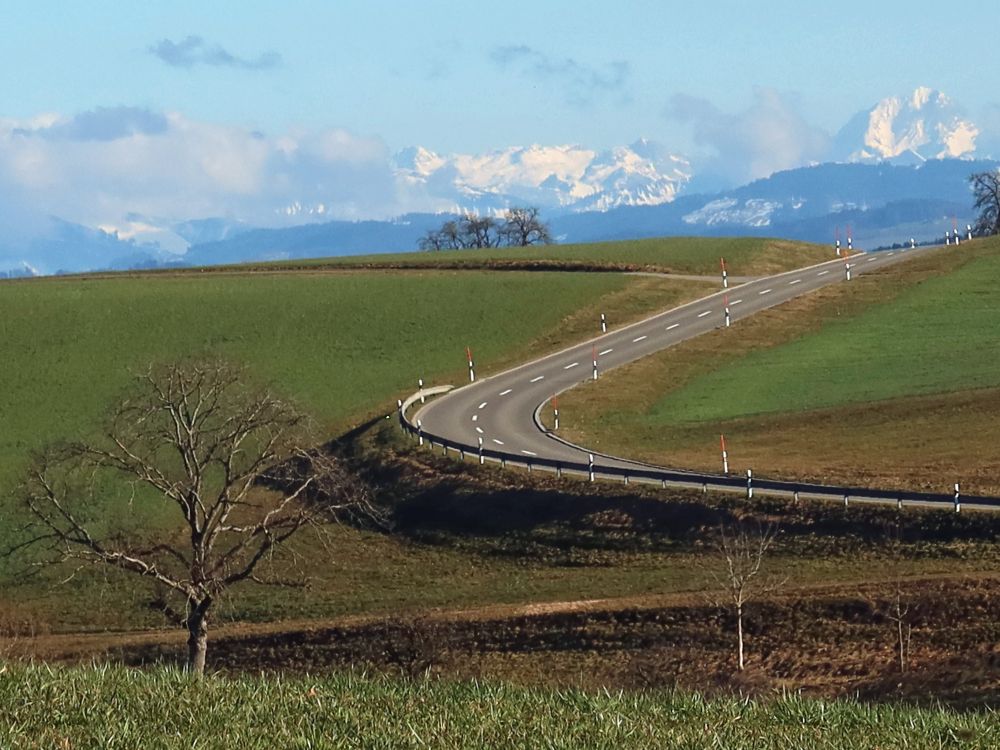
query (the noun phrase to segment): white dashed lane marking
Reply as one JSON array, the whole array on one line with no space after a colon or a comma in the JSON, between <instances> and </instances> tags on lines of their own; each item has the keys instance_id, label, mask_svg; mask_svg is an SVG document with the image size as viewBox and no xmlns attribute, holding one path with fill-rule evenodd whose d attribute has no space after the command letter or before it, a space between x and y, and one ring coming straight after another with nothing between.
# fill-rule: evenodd
<instances>
[{"instance_id":1,"label":"white dashed lane marking","mask_svg":"<svg viewBox=\"0 0 1000 750\"><path fill-rule=\"evenodd\" d=\"M734 306L743 302L743 300L742 299L738 299L731 302L731 306Z\"/></svg>"},{"instance_id":2,"label":"white dashed lane marking","mask_svg":"<svg viewBox=\"0 0 1000 750\"><path fill-rule=\"evenodd\" d=\"M761 291L757 294L762 295L764 295L769 293L773 290L769 288Z\"/></svg>"},{"instance_id":3,"label":"white dashed lane marking","mask_svg":"<svg viewBox=\"0 0 1000 750\"><path fill-rule=\"evenodd\" d=\"M791 282L790 280L789 285L793 285L798 284L802 282L802 279L797 279L792 281Z\"/></svg>"},{"instance_id":4,"label":"white dashed lane marking","mask_svg":"<svg viewBox=\"0 0 1000 750\"><path fill-rule=\"evenodd\" d=\"M485 401L480 404L479 403L478 409L480 409L480 410L486 407L488 402Z\"/></svg>"},{"instance_id":5,"label":"white dashed lane marking","mask_svg":"<svg viewBox=\"0 0 1000 750\"><path fill-rule=\"evenodd\" d=\"M710 314L711 314L711 310L707 310L700 313L699 313L697 317L700 318L704 317Z\"/></svg>"},{"instance_id":6,"label":"white dashed lane marking","mask_svg":"<svg viewBox=\"0 0 1000 750\"><path fill-rule=\"evenodd\" d=\"M472 421L474 422L478 420L478 414L474 414L472 417Z\"/></svg>"},{"instance_id":7,"label":"white dashed lane marking","mask_svg":"<svg viewBox=\"0 0 1000 750\"><path fill-rule=\"evenodd\" d=\"M612 352L614 348L609 348L599 352L599 356L603 356L608 354Z\"/></svg>"},{"instance_id":8,"label":"white dashed lane marking","mask_svg":"<svg viewBox=\"0 0 1000 750\"><path fill-rule=\"evenodd\" d=\"M484 434L484 432L481 427L476 427L476 429L477 433L482 434Z\"/></svg>"},{"instance_id":9,"label":"white dashed lane marking","mask_svg":"<svg viewBox=\"0 0 1000 750\"><path fill-rule=\"evenodd\" d=\"M527 450L522 450L521 452L526 455L533 456L537 456L537 453Z\"/></svg>"},{"instance_id":10,"label":"white dashed lane marking","mask_svg":"<svg viewBox=\"0 0 1000 750\"><path fill-rule=\"evenodd\" d=\"M829 270L823 270L825 271L818 272L817 276L821 276L829 273Z\"/></svg>"},{"instance_id":11,"label":"white dashed lane marking","mask_svg":"<svg viewBox=\"0 0 1000 750\"><path fill-rule=\"evenodd\" d=\"M570 369L579 365L579 362L574 362L564 367L563 369L566 370Z\"/></svg>"},{"instance_id":12,"label":"white dashed lane marking","mask_svg":"<svg viewBox=\"0 0 1000 750\"><path fill-rule=\"evenodd\" d=\"M675 323L668 326L667 325L666 330L672 330L676 328L680 325L679 323Z\"/></svg>"},{"instance_id":13,"label":"white dashed lane marking","mask_svg":"<svg viewBox=\"0 0 1000 750\"><path fill-rule=\"evenodd\" d=\"M543 380L545 376L543 375L542 375L537 377L530 380L531 383L539 382L539 381Z\"/></svg>"},{"instance_id":14,"label":"white dashed lane marking","mask_svg":"<svg viewBox=\"0 0 1000 750\"><path fill-rule=\"evenodd\" d=\"M504 442L498 439L495 439L494 437L493 442L496 444L502 446L504 445Z\"/></svg>"},{"instance_id":15,"label":"white dashed lane marking","mask_svg":"<svg viewBox=\"0 0 1000 750\"><path fill-rule=\"evenodd\" d=\"M642 341L646 339L648 337L645 335L643 335L633 339L633 343L637 343Z\"/></svg>"}]
</instances>

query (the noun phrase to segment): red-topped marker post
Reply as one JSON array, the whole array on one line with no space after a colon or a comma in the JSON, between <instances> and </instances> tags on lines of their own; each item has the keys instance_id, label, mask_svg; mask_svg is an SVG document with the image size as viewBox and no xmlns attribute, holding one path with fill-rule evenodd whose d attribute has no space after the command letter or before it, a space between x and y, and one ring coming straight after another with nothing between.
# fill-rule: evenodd
<instances>
[{"instance_id":1,"label":"red-topped marker post","mask_svg":"<svg viewBox=\"0 0 1000 750\"><path fill-rule=\"evenodd\" d=\"M469 376L470 382L475 382L475 376L473 354L472 356L471 347L466 348L467 355L469 372Z\"/></svg>"}]
</instances>

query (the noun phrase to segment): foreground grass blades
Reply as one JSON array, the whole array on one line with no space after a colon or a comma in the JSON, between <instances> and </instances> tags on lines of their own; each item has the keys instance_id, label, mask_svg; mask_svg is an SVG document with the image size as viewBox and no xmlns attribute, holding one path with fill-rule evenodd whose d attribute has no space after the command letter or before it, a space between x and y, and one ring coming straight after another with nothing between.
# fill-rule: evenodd
<instances>
[{"instance_id":1,"label":"foreground grass blades","mask_svg":"<svg viewBox=\"0 0 1000 750\"><path fill-rule=\"evenodd\" d=\"M625 693L541 690L477 682L408 681L343 674L319 678L244 677L239 679L216 677L197 684L177 671L138 671L107 667L60 669L0 665L0 746L22 748L307 748L473 748L494 747L597 748L801 748L851 750L883 748L994 748L1000 745L1000 722L994 712L957 712L892 705L869 706L847 701L822 701L790 696L772 701L712 699L681 692Z\"/></svg>"}]
</instances>

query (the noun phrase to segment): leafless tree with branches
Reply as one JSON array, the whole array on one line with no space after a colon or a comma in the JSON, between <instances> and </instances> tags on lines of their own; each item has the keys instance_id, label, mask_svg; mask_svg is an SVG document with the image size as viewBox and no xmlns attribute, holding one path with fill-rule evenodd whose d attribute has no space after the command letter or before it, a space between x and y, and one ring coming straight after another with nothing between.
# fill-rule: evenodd
<instances>
[{"instance_id":1,"label":"leafless tree with branches","mask_svg":"<svg viewBox=\"0 0 1000 750\"><path fill-rule=\"evenodd\" d=\"M278 585L299 585L303 582L269 577L264 564L297 532L307 526L321 527L350 516L378 517L367 490L333 457L313 447L305 415L267 390L247 385L244 370L222 363L198 363L151 368L139 381L135 393L121 402L110 415L102 439L49 448L36 458L25 484L24 499L34 520L32 536L21 546L42 546L39 565L63 564L69 561L107 565L145 578L183 603L183 622L188 632L187 668L201 676L206 660L209 611L230 587L248 581ZM89 508L98 498L152 506L167 503L179 512L178 524L171 529L156 532L101 530L116 525L89 518Z\"/></svg>"},{"instance_id":2,"label":"leafless tree with branches","mask_svg":"<svg viewBox=\"0 0 1000 750\"><path fill-rule=\"evenodd\" d=\"M886 530L886 542L892 557L886 564L885 570L890 576L877 594L863 596L874 612L890 623L895 643L899 672L904 675L908 670L913 627L913 617L910 592L905 584L905 574L903 566L903 532L899 521Z\"/></svg>"},{"instance_id":3,"label":"leafless tree with branches","mask_svg":"<svg viewBox=\"0 0 1000 750\"><path fill-rule=\"evenodd\" d=\"M505 213L501 231L506 240L506 244L513 246L528 246L538 244L551 244L553 240L548 225L541 220L539 208L535 207L511 207Z\"/></svg>"},{"instance_id":4,"label":"leafless tree with branches","mask_svg":"<svg viewBox=\"0 0 1000 750\"><path fill-rule=\"evenodd\" d=\"M973 173L969 178L972 188L975 201L974 207L978 214L974 229L975 235L991 235L1000 234L1000 170Z\"/></svg>"},{"instance_id":5,"label":"leafless tree with branches","mask_svg":"<svg viewBox=\"0 0 1000 750\"><path fill-rule=\"evenodd\" d=\"M744 615L747 602L775 591L785 583L786 577L777 577L763 570L763 562L774 544L778 532L775 527L740 521L731 525L720 525L716 542L717 563L712 573L716 584L718 605L732 608L736 618L737 634L737 664L740 671L745 669L744 632Z\"/></svg>"}]
</instances>

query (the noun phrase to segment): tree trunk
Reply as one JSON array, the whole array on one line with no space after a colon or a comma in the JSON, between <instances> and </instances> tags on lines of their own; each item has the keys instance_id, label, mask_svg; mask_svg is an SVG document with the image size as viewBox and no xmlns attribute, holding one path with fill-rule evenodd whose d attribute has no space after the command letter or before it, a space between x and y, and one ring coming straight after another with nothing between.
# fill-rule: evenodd
<instances>
[{"instance_id":1,"label":"tree trunk","mask_svg":"<svg viewBox=\"0 0 1000 750\"><path fill-rule=\"evenodd\" d=\"M187 671L199 678L204 674L207 650L208 626L207 612L211 602L206 601L198 604L192 603L189 608L189 613L187 623L189 633L188 644L188 654L186 667Z\"/></svg>"},{"instance_id":2,"label":"tree trunk","mask_svg":"<svg viewBox=\"0 0 1000 750\"><path fill-rule=\"evenodd\" d=\"M744 655L743 615L743 610L741 605L737 607L737 623L738 645L738 667L739 671L743 671L745 666Z\"/></svg>"}]
</instances>

